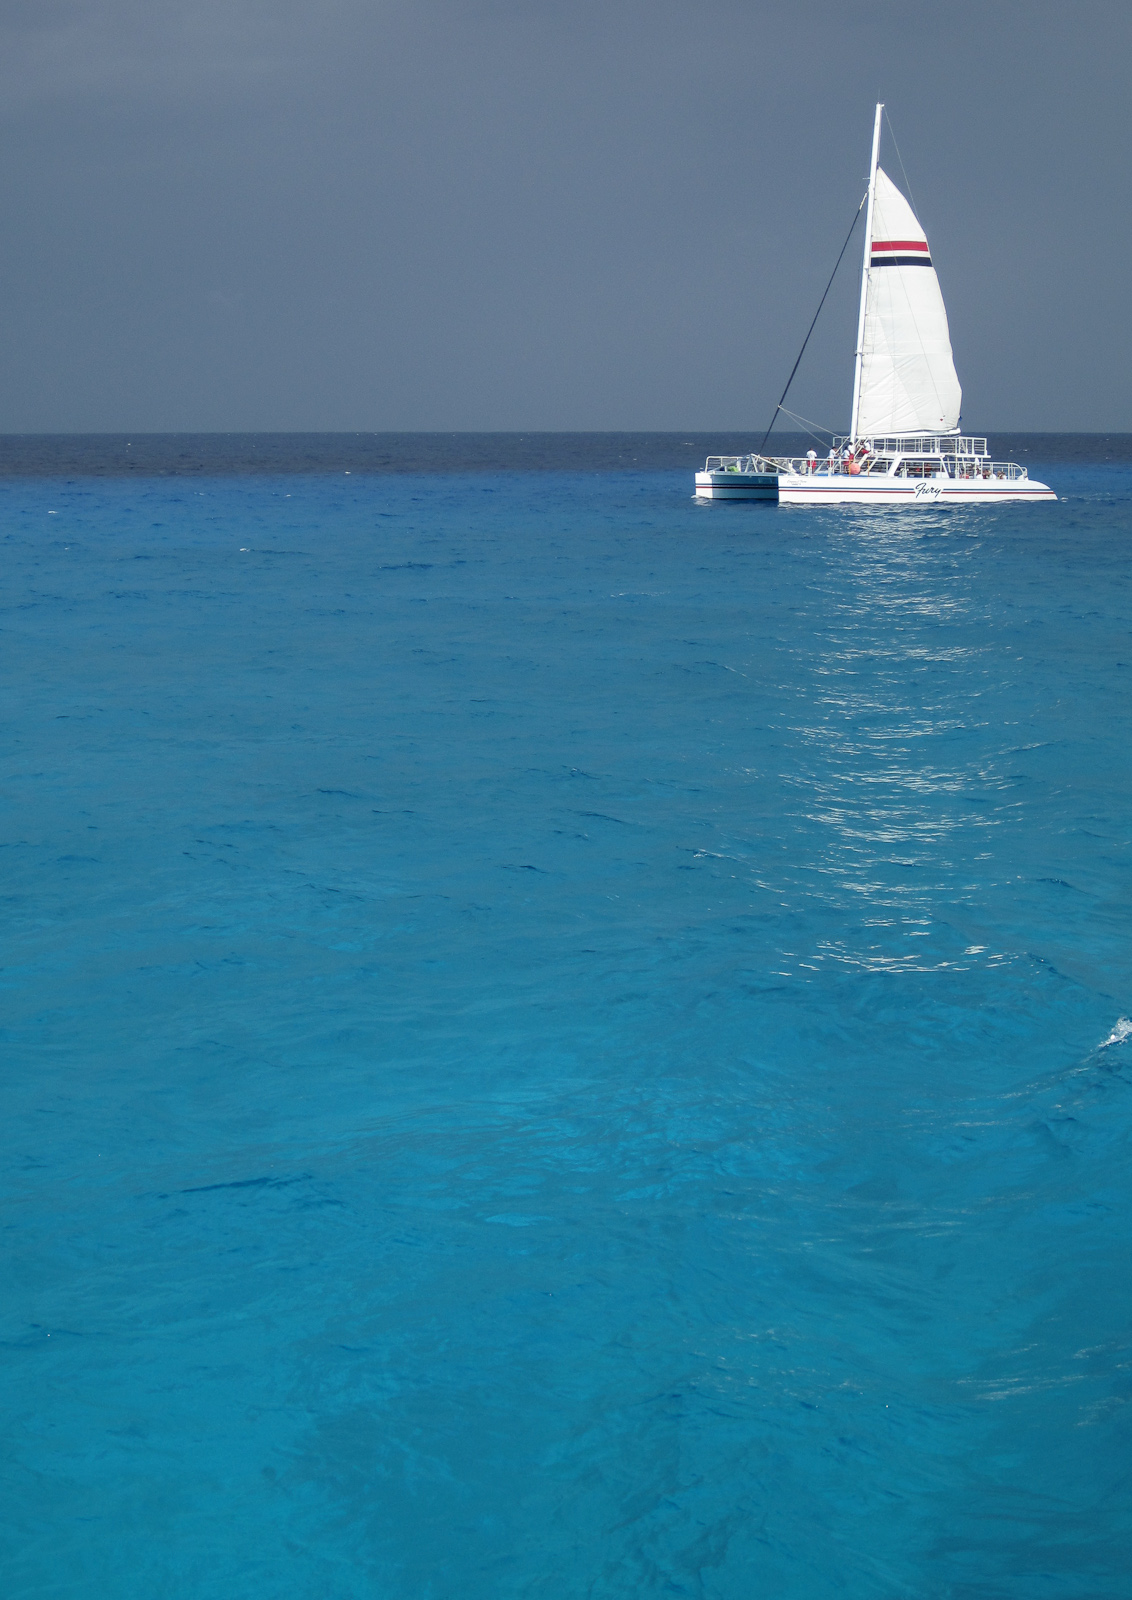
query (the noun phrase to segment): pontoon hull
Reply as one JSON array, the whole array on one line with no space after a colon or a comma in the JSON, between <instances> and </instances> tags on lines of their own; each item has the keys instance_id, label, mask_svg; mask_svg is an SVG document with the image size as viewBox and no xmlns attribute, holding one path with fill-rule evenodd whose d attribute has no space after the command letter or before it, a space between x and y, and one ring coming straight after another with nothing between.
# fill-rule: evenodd
<instances>
[{"instance_id":1,"label":"pontoon hull","mask_svg":"<svg viewBox=\"0 0 1132 1600\"><path fill-rule=\"evenodd\" d=\"M778 497L781 504L847 504L877 506L969 505L1020 502L1055 501L1058 497L1048 486L1035 480L1021 478L999 482L989 479L954 479L942 477L917 481L883 478L873 479L836 475L784 475L780 476Z\"/></svg>"},{"instance_id":2,"label":"pontoon hull","mask_svg":"<svg viewBox=\"0 0 1132 1600\"><path fill-rule=\"evenodd\" d=\"M695 478L695 498L715 500L759 500L775 502L779 499L778 488L779 479L776 473L750 473L727 471L700 471Z\"/></svg>"}]
</instances>

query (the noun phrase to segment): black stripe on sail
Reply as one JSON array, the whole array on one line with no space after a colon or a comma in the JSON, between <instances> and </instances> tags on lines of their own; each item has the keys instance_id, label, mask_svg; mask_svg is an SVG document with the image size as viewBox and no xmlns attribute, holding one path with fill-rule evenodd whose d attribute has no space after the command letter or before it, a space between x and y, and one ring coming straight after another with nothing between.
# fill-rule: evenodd
<instances>
[{"instance_id":1,"label":"black stripe on sail","mask_svg":"<svg viewBox=\"0 0 1132 1600\"><path fill-rule=\"evenodd\" d=\"M899 256L889 255L871 257L870 267L897 266L917 266L932 267L932 262L930 256L924 254Z\"/></svg>"}]
</instances>

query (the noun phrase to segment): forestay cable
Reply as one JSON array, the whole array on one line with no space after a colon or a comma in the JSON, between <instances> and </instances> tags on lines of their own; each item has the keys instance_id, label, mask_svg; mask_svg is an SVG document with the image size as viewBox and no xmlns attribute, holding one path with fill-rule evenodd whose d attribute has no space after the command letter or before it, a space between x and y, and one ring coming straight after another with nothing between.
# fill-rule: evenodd
<instances>
[{"instance_id":1,"label":"forestay cable","mask_svg":"<svg viewBox=\"0 0 1132 1600\"><path fill-rule=\"evenodd\" d=\"M857 221L868 197L867 190L858 207L830 278L783 392L767 429L760 444L757 454L761 454L779 413L784 407L785 400L805 350L851 238Z\"/></svg>"}]
</instances>

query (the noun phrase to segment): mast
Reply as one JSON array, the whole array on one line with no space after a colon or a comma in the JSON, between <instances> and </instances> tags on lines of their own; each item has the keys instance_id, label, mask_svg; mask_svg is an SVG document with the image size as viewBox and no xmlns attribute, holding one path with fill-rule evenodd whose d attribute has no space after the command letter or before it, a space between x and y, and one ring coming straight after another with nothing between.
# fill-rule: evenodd
<instances>
[{"instance_id":1,"label":"mast","mask_svg":"<svg viewBox=\"0 0 1132 1600\"><path fill-rule=\"evenodd\" d=\"M859 316L856 346L854 379L850 431L850 439L856 442L860 399L866 305L872 238L873 211L882 117L884 108L883 103L878 103L876 108L872 143L861 282Z\"/></svg>"}]
</instances>

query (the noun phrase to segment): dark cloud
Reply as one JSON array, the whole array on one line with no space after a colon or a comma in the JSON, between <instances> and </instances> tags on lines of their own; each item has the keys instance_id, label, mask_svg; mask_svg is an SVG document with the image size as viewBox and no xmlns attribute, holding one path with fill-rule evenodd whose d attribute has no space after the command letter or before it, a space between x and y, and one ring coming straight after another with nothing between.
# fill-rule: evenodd
<instances>
[{"instance_id":1,"label":"dark cloud","mask_svg":"<svg viewBox=\"0 0 1132 1600\"><path fill-rule=\"evenodd\" d=\"M970 427L1132 428L1131 341L1124 288L1130 248L1127 5L728 4L558 4L248 0L38 0L0 5L0 429L757 427L772 409L863 187L873 99L885 97L946 295ZM797 409L837 426L847 420L857 260L832 299L798 380ZM885 164L904 181L890 143Z\"/></svg>"}]
</instances>

